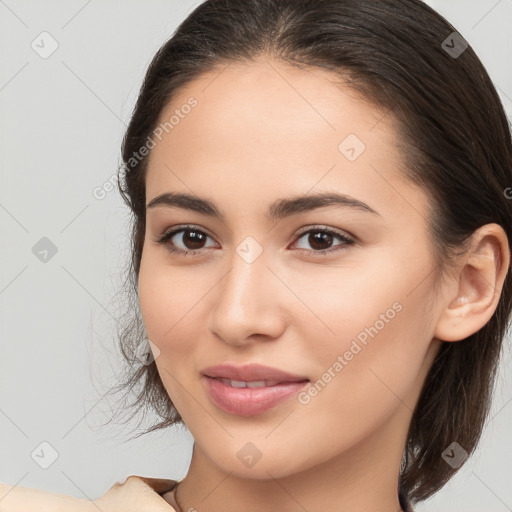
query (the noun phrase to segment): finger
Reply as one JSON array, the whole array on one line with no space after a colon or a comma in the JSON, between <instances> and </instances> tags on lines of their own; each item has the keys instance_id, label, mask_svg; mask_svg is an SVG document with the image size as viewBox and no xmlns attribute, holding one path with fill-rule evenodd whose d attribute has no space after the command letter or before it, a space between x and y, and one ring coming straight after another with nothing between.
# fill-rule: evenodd
<instances>
[{"instance_id":1,"label":"finger","mask_svg":"<svg viewBox=\"0 0 512 512\"><path fill-rule=\"evenodd\" d=\"M160 494L172 489L178 483L172 480L131 475L122 483L117 483L112 486L108 492L93 502L95 506L103 512L117 512L121 510L124 512L177 512Z\"/></svg>"},{"instance_id":2,"label":"finger","mask_svg":"<svg viewBox=\"0 0 512 512\"><path fill-rule=\"evenodd\" d=\"M161 494L171 491L177 484L177 481L175 480L159 478L147 477L132 475L141 480L152 488L156 493Z\"/></svg>"}]
</instances>

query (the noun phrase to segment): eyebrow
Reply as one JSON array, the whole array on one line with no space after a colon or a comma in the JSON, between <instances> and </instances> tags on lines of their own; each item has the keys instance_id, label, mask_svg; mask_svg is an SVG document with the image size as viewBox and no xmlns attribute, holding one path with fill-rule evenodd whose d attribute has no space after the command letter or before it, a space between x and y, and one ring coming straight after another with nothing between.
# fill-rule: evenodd
<instances>
[{"instance_id":1,"label":"eyebrow","mask_svg":"<svg viewBox=\"0 0 512 512\"><path fill-rule=\"evenodd\" d=\"M277 200L271 204L267 212L266 217L269 221L275 221L301 213L332 205L356 210L380 216L378 212L365 203L345 194L335 193L317 193L319 194L296 196ZM175 207L192 211L225 221L225 216L213 202L207 199L185 193L164 193L154 198L147 204L146 209L154 208L158 206Z\"/></svg>"}]
</instances>

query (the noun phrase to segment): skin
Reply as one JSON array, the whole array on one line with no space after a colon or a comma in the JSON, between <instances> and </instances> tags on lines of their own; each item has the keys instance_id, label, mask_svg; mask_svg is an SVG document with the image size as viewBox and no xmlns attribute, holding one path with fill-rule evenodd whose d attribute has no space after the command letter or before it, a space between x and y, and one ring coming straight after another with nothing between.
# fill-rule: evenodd
<instances>
[{"instance_id":1,"label":"skin","mask_svg":"<svg viewBox=\"0 0 512 512\"><path fill-rule=\"evenodd\" d=\"M169 512L173 510L165 500L157 494L171 487L171 480L131 475L123 482L117 482L103 495L99 498L94 500L79 498L47 491L19 486L0 483L0 503L2 512L25 512L31 510L41 512L99 512L117 512L121 510L125 512Z\"/></svg>"},{"instance_id":2,"label":"skin","mask_svg":"<svg viewBox=\"0 0 512 512\"><path fill-rule=\"evenodd\" d=\"M268 58L245 64L238 63L202 76L182 89L162 113L160 121L165 121L192 96L199 102L151 151L146 182L146 204L162 193L181 192L212 200L225 215L224 221L178 207L160 206L147 209L146 232L139 276L139 299L148 336L157 348L156 365L168 393L195 440L190 469L176 492L184 511L192 507L202 512L279 510L292 511L396 512L400 509L397 493L399 469L409 423L425 378L442 341L460 341L484 326L495 310L510 259L506 236L501 227L491 223L475 232L473 245L441 281L426 223L431 202L425 192L398 174L402 161L393 118L352 91L326 70L301 70ZM250 417L227 413L213 405L201 382L200 371L213 364L256 362L305 376L312 386L351 346L353 341L398 302L402 309L305 405L295 397L264 413ZM330 191L346 194L366 203L379 214L332 205L271 222L264 216L270 204L280 198ZM180 231L166 243L179 249L196 251L196 256L171 253L155 239L181 224L193 224L189 231L207 233L202 243L190 244ZM334 229L356 241L348 245L336 237L321 246L300 232L315 226ZM349 161L337 148L348 134L355 134L367 147L355 161ZM250 264L237 254L237 247L250 235L264 251ZM258 462L249 468L236 455L250 441L262 454ZM305 253L338 248L328 255Z\"/></svg>"}]
</instances>

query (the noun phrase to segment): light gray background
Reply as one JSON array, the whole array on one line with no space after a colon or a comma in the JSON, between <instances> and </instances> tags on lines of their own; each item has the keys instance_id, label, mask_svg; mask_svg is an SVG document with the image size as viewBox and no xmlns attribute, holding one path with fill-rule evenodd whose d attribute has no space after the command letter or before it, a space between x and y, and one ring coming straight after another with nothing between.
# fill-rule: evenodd
<instances>
[{"instance_id":1,"label":"light gray background","mask_svg":"<svg viewBox=\"0 0 512 512\"><path fill-rule=\"evenodd\" d=\"M112 0L34 1L0 0L0 139L1 143L0 236L0 481L84 497L97 498L115 482L131 474L180 479L186 474L193 440L185 429L171 429L128 442L121 426L100 426L109 419L110 407L116 405L100 397L122 371L114 340L115 294L121 282L120 269L128 255L129 224L126 209L115 189L99 201L92 193L115 175L122 136L149 60L176 27L199 2L187 0L116 1ZM510 340L507 341L491 417L477 452L453 480L431 500L418 508L418 512L512 512L512 380ZM477 51L498 88L508 113L512 117L512 0L429 0L429 4L450 20ZM43 30L49 32L60 46L51 56L43 60L30 46ZM58 252L44 264L32 253L32 248L42 237L50 238ZM41 443L48 442L59 456L47 470L38 465L50 461L52 450Z\"/></svg>"}]
</instances>

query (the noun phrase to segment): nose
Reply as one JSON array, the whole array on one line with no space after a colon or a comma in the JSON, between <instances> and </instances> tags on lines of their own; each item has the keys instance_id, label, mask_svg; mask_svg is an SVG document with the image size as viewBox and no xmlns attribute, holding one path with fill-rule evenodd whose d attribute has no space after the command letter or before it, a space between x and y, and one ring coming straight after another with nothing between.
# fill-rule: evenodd
<instances>
[{"instance_id":1,"label":"nose","mask_svg":"<svg viewBox=\"0 0 512 512\"><path fill-rule=\"evenodd\" d=\"M249 263L237 254L233 255L231 267L214 289L216 293L212 298L213 305L209 318L209 328L212 333L226 343L237 346L241 346L257 341L276 339L282 334L286 327L286 287L270 268L263 252L256 260Z\"/></svg>"}]
</instances>

